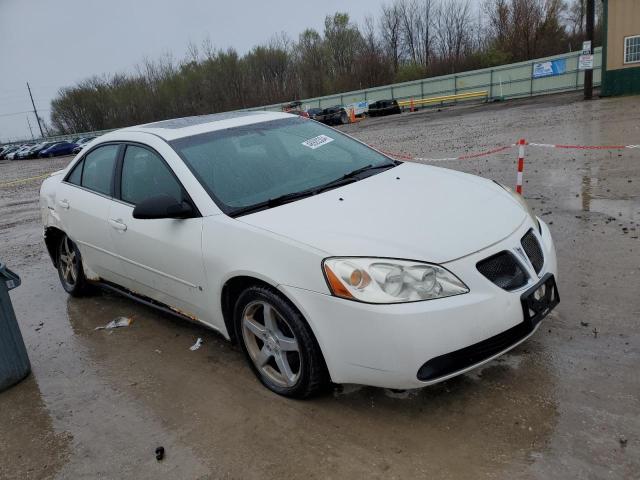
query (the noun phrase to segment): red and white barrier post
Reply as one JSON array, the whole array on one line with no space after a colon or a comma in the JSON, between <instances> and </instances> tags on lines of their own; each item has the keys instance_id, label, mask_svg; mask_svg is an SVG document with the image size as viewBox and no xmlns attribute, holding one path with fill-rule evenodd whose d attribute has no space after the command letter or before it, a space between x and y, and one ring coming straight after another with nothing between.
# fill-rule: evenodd
<instances>
[{"instance_id":1,"label":"red and white barrier post","mask_svg":"<svg viewBox=\"0 0 640 480\"><path fill-rule=\"evenodd\" d=\"M518 142L518 165L516 187L516 193L522 195L523 173L524 167L525 147L526 143L525 139L520 139Z\"/></svg>"}]
</instances>

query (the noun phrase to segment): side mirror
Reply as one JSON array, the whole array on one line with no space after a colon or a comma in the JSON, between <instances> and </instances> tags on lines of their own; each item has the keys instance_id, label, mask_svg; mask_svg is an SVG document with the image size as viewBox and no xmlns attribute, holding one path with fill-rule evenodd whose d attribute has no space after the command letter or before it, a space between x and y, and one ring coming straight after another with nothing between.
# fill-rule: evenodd
<instances>
[{"instance_id":1,"label":"side mirror","mask_svg":"<svg viewBox=\"0 0 640 480\"><path fill-rule=\"evenodd\" d=\"M171 196L163 194L145 199L136 206L133 211L133 218L140 219L158 219L169 218L178 219L191 218L194 213L194 208L187 202L180 202Z\"/></svg>"}]
</instances>

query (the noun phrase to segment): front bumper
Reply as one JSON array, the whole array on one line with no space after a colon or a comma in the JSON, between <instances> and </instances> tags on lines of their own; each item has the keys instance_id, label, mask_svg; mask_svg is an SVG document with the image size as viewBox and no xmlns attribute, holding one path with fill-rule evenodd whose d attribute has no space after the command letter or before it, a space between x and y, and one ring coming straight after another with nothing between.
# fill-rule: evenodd
<instances>
[{"instance_id":1,"label":"front bumper","mask_svg":"<svg viewBox=\"0 0 640 480\"><path fill-rule=\"evenodd\" d=\"M544 276L550 274L557 278L557 263L554 245L548 227L542 222L539 237L545 259L544 265L536 278L531 278L528 284L516 291L508 292L494 285L475 268L477 262L503 250L511 250L520 246L520 239L531 228L537 228L528 221L509 237L481 251L443 265L470 286L470 293L437 300L401 304L381 305L361 303L293 287L281 285L281 289L297 306L308 321L315 334L323 353L332 380L337 383L352 383L398 389L417 388L442 381L465 372L491 360L511 349L534 333L539 324L522 327L525 320L520 297ZM475 356L471 364L459 364L461 368L442 370L443 374L420 375L420 368L432 361L478 345L482 346L491 345L486 355Z\"/></svg>"}]
</instances>

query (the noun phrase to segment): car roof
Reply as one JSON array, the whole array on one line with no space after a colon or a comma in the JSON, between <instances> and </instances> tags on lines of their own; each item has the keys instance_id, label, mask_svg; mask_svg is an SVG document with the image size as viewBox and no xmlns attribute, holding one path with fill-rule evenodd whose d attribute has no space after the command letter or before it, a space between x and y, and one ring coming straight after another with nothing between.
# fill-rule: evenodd
<instances>
[{"instance_id":1,"label":"car roof","mask_svg":"<svg viewBox=\"0 0 640 480\"><path fill-rule=\"evenodd\" d=\"M129 132L140 132L153 134L169 141L193 135L242 126L260 123L273 120L288 118L299 118L295 115L281 112L271 112L261 111L257 112L239 111L171 119L124 128L108 133L100 138L106 140L116 140L120 133Z\"/></svg>"}]
</instances>

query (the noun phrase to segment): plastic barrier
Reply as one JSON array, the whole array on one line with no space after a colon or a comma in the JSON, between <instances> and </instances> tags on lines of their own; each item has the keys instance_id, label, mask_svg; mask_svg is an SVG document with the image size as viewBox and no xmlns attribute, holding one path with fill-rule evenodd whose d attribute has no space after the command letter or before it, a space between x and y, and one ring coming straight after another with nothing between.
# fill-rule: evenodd
<instances>
[{"instance_id":1,"label":"plastic barrier","mask_svg":"<svg viewBox=\"0 0 640 480\"><path fill-rule=\"evenodd\" d=\"M460 160L467 160L487 156L508 150L517 146L518 150L517 175L515 192L522 194L525 152L525 146L537 148L548 148L586 150L612 150L635 149L640 149L640 145L575 145L553 144L535 143L520 139L518 143L504 146L500 146L492 149L480 152L461 155L453 157L431 158L418 157L407 154L391 152L380 149L378 151L388 156L398 159L421 162L442 162Z\"/></svg>"},{"instance_id":2,"label":"plastic barrier","mask_svg":"<svg viewBox=\"0 0 640 480\"><path fill-rule=\"evenodd\" d=\"M24 379L31 371L30 363L8 291L19 286L21 282L20 277L8 269L0 262L0 392Z\"/></svg>"}]
</instances>

